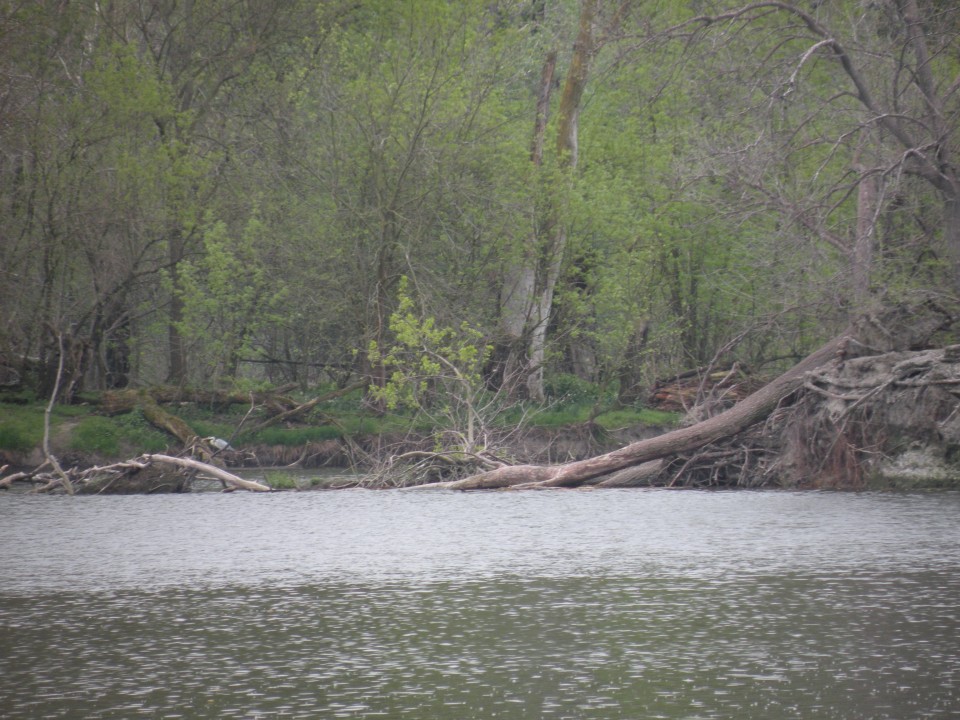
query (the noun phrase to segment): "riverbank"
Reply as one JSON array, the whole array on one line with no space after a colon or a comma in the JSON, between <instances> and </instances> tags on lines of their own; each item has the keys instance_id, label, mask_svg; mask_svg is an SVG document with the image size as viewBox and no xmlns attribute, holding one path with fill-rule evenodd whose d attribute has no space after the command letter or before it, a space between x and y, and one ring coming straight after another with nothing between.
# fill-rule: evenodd
<instances>
[{"instance_id":1,"label":"riverbank","mask_svg":"<svg viewBox=\"0 0 960 720\"><path fill-rule=\"evenodd\" d=\"M350 411L320 416L251 434L243 432L246 408L203 407L193 403L181 403L170 411L188 422L198 435L229 438L232 448L218 453L214 462L232 469L296 467L301 469L334 468L366 472L387 457L436 450L439 430L409 417L364 415ZM512 462L559 463L580 459L667 431L679 422L679 413L646 410L619 409L597 414L590 405L573 403L528 413L523 425L497 427L497 452ZM120 462L148 453L178 452L180 446L176 439L152 426L138 409L115 415L106 415L97 401L78 405L55 407L51 420L50 449L64 467L83 469ZM43 464L43 405L39 403L0 403L0 468L28 470ZM170 490L182 489L179 484L172 484Z\"/></svg>"},{"instance_id":2,"label":"riverbank","mask_svg":"<svg viewBox=\"0 0 960 720\"><path fill-rule=\"evenodd\" d=\"M838 351L801 373L791 371L737 404L720 399L694 408L690 415L698 420L679 428L653 421L679 417L642 410L620 410L598 414L588 405L554 410L522 409L522 423L504 417L470 437L452 428L424 425L415 418L346 416L338 419L325 414L303 422L243 435L242 427L248 415L198 414L199 408L184 403L168 412L189 418L187 444L198 459L232 467L347 467L378 476L377 487L395 487L433 483L462 491L510 487L706 487L858 490L871 489L960 489L960 345L945 348L854 356ZM79 467L166 450L171 443L161 432L143 427L136 411L123 414L120 421L97 413L94 407L59 408L51 435L51 449L65 465ZM41 410L37 406L21 408L0 422L0 445L6 462L34 466L44 459L39 449ZM234 446L217 451L223 437ZM789 382L787 391L768 389ZM230 435L228 421L237 418Z\"/></svg>"}]
</instances>

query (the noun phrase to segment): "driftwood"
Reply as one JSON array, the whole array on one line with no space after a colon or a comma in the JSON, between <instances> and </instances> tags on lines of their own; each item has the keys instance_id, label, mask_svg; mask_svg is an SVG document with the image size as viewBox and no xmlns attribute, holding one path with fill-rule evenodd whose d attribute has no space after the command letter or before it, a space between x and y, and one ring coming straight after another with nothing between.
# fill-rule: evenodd
<instances>
[{"instance_id":1,"label":"driftwood","mask_svg":"<svg viewBox=\"0 0 960 720\"><path fill-rule=\"evenodd\" d=\"M916 309L894 308L882 317L865 317L850 326L845 333L831 340L787 371L734 406L717 415L656 437L636 442L603 455L558 465L517 465L498 468L459 480L421 486L426 487L471 490L506 488L532 488L575 487L587 484L604 484L608 486L629 486L654 473L657 467L651 463L679 454L706 448L713 443L738 435L765 419L808 381L808 374L832 361L841 362L847 358L909 348L925 343L933 334L949 326L953 316L939 306L929 303Z\"/></svg>"},{"instance_id":2,"label":"driftwood","mask_svg":"<svg viewBox=\"0 0 960 720\"><path fill-rule=\"evenodd\" d=\"M81 493L130 492L129 482L132 477L138 477L158 464L169 465L203 473L220 481L229 488L260 492L270 492L271 488L263 484L241 478L214 465L193 459L162 454L148 454L135 459L94 467L81 471L75 468L65 471L70 483L69 491L60 475L53 472L42 472L48 462L29 472L17 472L0 479L0 488L7 489L14 482L29 482L39 485L33 492L46 493L62 488L69 492L75 490ZM150 493L162 486L173 487L175 491L181 491L185 485L181 482L175 484L163 483L156 484L151 479ZM132 492L145 492L141 488Z\"/></svg>"},{"instance_id":3,"label":"driftwood","mask_svg":"<svg viewBox=\"0 0 960 720\"><path fill-rule=\"evenodd\" d=\"M843 337L835 338L782 375L727 411L696 424L631 444L609 453L584 460L553 466L519 465L500 468L460 480L442 484L446 488L462 490L491 489L518 486L545 488L550 487L575 487L593 479L661 458L707 445L712 442L735 434L763 419L783 400L803 385L805 374L835 357L845 342Z\"/></svg>"},{"instance_id":4,"label":"driftwood","mask_svg":"<svg viewBox=\"0 0 960 720\"><path fill-rule=\"evenodd\" d=\"M163 463L200 471L210 475L224 482L233 487L258 492L271 492L271 487L252 481L246 480L213 465L188 458L184 458L160 454L150 454L142 456L142 460L147 463L156 462Z\"/></svg>"}]
</instances>

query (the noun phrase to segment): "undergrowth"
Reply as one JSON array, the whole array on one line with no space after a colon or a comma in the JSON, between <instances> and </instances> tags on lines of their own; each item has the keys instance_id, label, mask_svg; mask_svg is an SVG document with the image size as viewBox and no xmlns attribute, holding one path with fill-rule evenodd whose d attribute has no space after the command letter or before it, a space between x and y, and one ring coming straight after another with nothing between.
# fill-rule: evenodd
<instances>
[{"instance_id":1,"label":"undergrowth","mask_svg":"<svg viewBox=\"0 0 960 720\"><path fill-rule=\"evenodd\" d=\"M378 415L359 409L358 397L347 401L339 397L336 402L315 411L293 425L271 426L254 433L248 431L264 418L242 406L223 408L184 405L168 409L186 421L201 437L212 436L231 439L235 445L264 445L297 446L345 437L414 433L425 434L442 430L423 413L407 414L396 412ZM54 431L65 422L70 422L69 450L109 456L128 453L157 452L175 445L175 441L149 424L139 410L114 416L98 415L93 404L55 407L52 419ZM677 414L639 408L616 409L596 414L597 400L581 389L545 408L517 406L502 413L496 420L497 426L507 428L522 424L528 427L554 428L581 425L591 420L603 429L612 430L637 425L671 426L677 422ZM27 404L0 402L0 450L26 453L42 444L44 404L39 401Z\"/></svg>"}]
</instances>

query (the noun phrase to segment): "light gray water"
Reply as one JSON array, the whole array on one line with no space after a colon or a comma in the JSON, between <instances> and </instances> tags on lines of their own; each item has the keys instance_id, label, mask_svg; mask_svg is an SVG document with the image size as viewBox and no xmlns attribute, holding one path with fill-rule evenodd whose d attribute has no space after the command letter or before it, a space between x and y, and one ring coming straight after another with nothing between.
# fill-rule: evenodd
<instances>
[{"instance_id":1,"label":"light gray water","mask_svg":"<svg viewBox=\"0 0 960 720\"><path fill-rule=\"evenodd\" d=\"M459 494L444 492L366 492L99 497L0 496L0 717L7 718L682 718L958 718L960 706L960 494L866 494L632 491Z\"/></svg>"}]
</instances>

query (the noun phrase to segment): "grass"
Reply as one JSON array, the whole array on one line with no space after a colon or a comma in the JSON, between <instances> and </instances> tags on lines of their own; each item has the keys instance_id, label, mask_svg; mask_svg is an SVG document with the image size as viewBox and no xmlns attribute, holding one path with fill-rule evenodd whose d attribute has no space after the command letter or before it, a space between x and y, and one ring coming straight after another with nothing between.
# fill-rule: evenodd
<instances>
[{"instance_id":1,"label":"grass","mask_svg":"<svg viewBox=\"0 0 960 720\"><path fill-rule=\"evenodd\" d=\"M82 452L94 453L106 456L116 456L120 450L120 439L117 425L108 418L96 416L86 417L74 430L71 439L71 449Z\"/></svg>"},{"instance_id":2,"label":"grass","mask_svg":"<svg viewBox=\"0 0 960 720\"><path fill-rule=\"evenodd\" d=\"M0 449L18 452L28 452L32 449L41 445L43 437L43 423L44 407L35 404L31 405L11 404L5 403L0 406Z\"/></svg>"},{"instance_id":3,"label":"grass","mask_svg":"<svg viewBox=\"0 0 960 720\"><path fill-rule=\"evenodd\" d=\"M292 427L271 426L254 434L241 432L234 443L238 445L256 444L293 446L350 436L400 434L411 432L428 433L437 430L425 412L415 416L391 413L379 416L359 410L359 401L351 405L339 397L335 406L316 411L305 418L303 423ZM70 423L69 450L110 457L160 451L175 443L172 439L149 424L139 410L110 417L97 414L95 405L85 404L70 406L56 406L52 418L54 431L64 423ZM44 404L40 402L25 404L18 402L0 403L0 450L28 452L42 444ZM533 427L550 428L578 425L590 420L597 401L581 395L577 400L571 398L545 409L513 407L500 416L499 423L508 426L524 421ZM235 405L228 409L185 405L171 408L201 436L232 437L249 409ZM678 414L645 409L627 408L607 411L592 417L598 425L608 430L638 425L673 426L678 420ZM263 418L251 417L247 424L251 426Z\"/></svg>"},{"instance_id":4,"label":"grass","mask_svg":"<svg viewBox=\"0 0 960 720\"><path fill-rule=\"evenodd\" d=\"M152 452L162 450L170 444L165 434L150 426L139 411L113 417L98 416L90 405L58 406L54 408L51 419L51 437L66 423L71 423L69 450L113 457L128 447L134 452ZM27 452L42 445L43 438L43 420L45 405L40 403L25 405L17 403L0 403L0 450L16 452Z\"/></svg>"},{"instance_id":5,"label":"grass","mask_svg":"<svg viewBox=\"0 0 960 720\"><path fill-rule=\"evenodd\" d=\"M299 488L296 475L289 472L274 470L267 470L265 473L265 483L274 490L294 490Z\"/></svg>"},{"instance_id":6,"label":"grass","mask_svg":"<svg viewBox=\"0 0 960 720\"><path fill-rule=\"evenodd\" d=\"M593 417L594 422L606 429L610 430L637 425L660 426L675 426L680 417L677 413L673 413L643 408L623 408L604 412ZM534 411L529 419L531 426L546 428L557 428L585 423L590 420L593 409L593 403L578 403L539 411Z\"/></svg>"}]
</instances>

